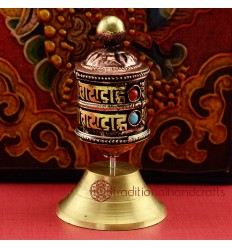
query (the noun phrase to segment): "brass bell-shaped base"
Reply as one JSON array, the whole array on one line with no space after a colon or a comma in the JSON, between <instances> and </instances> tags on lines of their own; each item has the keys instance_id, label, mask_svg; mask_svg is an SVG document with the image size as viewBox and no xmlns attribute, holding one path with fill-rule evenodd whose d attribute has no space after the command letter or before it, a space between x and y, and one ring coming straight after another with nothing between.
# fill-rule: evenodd
<instances>
[{"instance_id":1,"label":"brass bell-shaped base","mask_svg":"<svg viewBox=\"0 0 232 248\"><path fill-rule=\"evenodd\" d=\"M96 162L98 163L91 164L84 174L82 178L75 188L70 192L68 196L61 201L58 205L57 214L59 218L68 223L81 227L100 230L129 230L147 227L155 224L163 220L166 215L166 211L164 205L157 200L152 194L152 193L143 180L137 167L128 163L122 162L117 162L116 168L109 168L109 162Z\"/></svg>"}]
</instances>

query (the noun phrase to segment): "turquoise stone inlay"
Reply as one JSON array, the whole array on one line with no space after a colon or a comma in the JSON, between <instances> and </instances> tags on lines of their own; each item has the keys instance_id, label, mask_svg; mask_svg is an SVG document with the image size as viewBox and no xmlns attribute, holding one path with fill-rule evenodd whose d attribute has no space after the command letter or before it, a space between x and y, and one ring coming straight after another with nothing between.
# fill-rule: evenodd
<instances>
[{"instance_id":1,"label":"turquoise stone inlay","mask_svg":"<svg viewBox=\"0 0 232 248\"><path fill-rule=\"evenodd\" d=\"M130 115L129 120L132 125L136 125L138 123L139 119L139 117L137 113L135 112L134 112Z\"/></svg>"}]
</instances>

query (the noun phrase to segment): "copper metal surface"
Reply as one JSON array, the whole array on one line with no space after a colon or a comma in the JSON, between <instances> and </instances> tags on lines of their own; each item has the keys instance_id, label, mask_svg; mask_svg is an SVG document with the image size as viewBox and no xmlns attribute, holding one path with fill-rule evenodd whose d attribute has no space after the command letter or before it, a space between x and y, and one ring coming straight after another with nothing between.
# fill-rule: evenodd
<instances>
[{"instance_id":1,"label":"copper metal surface","mask_svg":"<svg viewBox=\"0 0 232 248\"><path fill-rule=\"evenodd\" d=\"M127 51L122 50L120 46L125 30L123 23L117 17L104 17L97 27L97 36L106 44L104 48L92 52L84 61L76 64L75 71L78 81L78 125L76 133L82 140L93 144L98 150L102 150L105 155L110 156L115 154L113 147L118 148L117 144L126 144L116 153L120 154L133 148L132 143L140 142L148 137L149 131L146 125L147 112L146 107L147 102L146 93L146 84L145 79L149 71L148 66L139 61L136 57ZM131 123L132 116L139 119L136 123ZM110 144L109 148L104 144Z\"/></svg>"}]
</instances>

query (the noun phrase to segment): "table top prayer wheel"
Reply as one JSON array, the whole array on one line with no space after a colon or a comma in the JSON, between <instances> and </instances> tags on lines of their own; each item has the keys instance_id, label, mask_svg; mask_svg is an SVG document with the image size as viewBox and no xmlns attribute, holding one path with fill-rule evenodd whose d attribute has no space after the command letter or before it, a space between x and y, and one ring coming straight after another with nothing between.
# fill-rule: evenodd
<instances>
[{"instance_id":1,"label":"table top prayer wheel","mask_svg":"<svg viewBox=\"0 0 232 248\"><path fill-rule=\"evenodd\" d=\"M116 162L116 157L134 147L138 141L139 142L147 138L150 132L146 125L146 110L147 98L145 81L150 69L129 52L122 50L120 45L125 35L125 29L121 20L113 16L107 16L102 19L97 27L97 36L104 44L104 48L94 51L82 62L76 64L75 73L78 80L78 125L76 133L80 139L91 144L109 158L109 161L99 161L88 165L83 176L77 185L58 205L56 214L59 218L68 223L81 227L100 230L129 230L147 227L158 223L166 217L166 208L151 192L141 177L138 167L127 162Z\"/></svg>"},{"instance_id":2,"label":"table top prayer wheel","mask_svg":"<svg viewBox=\"0 0 232 248\"><path fill-rule=\"evenodd\" d=\"M78 127L76 131L77 135L84 141L90 143L103 152L106 157L116 156L133 148L137 142L141 141L148 137L150 132L146 125L147 112L146 107L147 102L146 85L145 80L150 70L147 65L139 61L136 57L126 50L122 50L121 45L125 35L125 29L121 20L113 16L106 16L100 22L97 28L98 39L104 43L104 48L94 51L83 61L76 64L75 73L78 80Z\"/></svg>"}]
</instances>

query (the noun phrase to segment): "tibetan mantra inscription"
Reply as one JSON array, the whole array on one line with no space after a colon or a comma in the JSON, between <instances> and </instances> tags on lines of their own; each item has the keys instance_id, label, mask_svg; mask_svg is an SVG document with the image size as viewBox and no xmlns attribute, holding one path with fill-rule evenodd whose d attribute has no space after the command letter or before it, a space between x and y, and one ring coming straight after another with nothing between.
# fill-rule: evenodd
<instances>
[{"instance_id":1,"label":"tibetan mantra inscription","mask_svg":"<svg viewBox=\"0 0 232 248\"><path fill-rule=\"evenodd\" d=\"M98 103L108 103L110 104L125 103L125 100L126 86L108 86L94 85L86 84L80 81L79 82L79 97L83 100Z\"/></svg>"},{"instance_id":2,"label":"tibetan mantra inscription","mask_svg":"<svg viewBox=\"0 0 232 248\"><path fill-rule=\"evenodd\" d=\"M95 130L110 131L125 131L128 129L127 124L127 114L113 114L115 113L110 114L91 112L80 108L79 111L79 124L84 127L86 128L90 128Z\"/></svg>"},{"instance_id":3,"label":"tibetan mantra inscription","mask_svg":"<svg viewBox=\"0 0 232 248\"><path fill-rule=\"evenodd\" d=\"M89 132L94 134L102 132L123 132L120 134L124 135L124 132L130 130L134 130L134 128L141 128L145 123L146 102L144 98L145 89L144 84L145 84L144 80L137 82L109 82L101 81L97 82L95 81L91 82L84 80L78 80L78 121L81 131L89 130Z\"/></svg>"}]
</instances>

